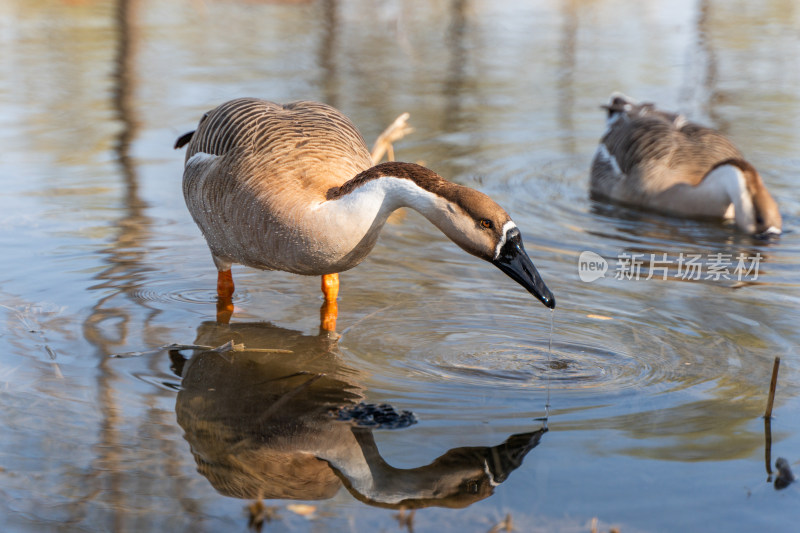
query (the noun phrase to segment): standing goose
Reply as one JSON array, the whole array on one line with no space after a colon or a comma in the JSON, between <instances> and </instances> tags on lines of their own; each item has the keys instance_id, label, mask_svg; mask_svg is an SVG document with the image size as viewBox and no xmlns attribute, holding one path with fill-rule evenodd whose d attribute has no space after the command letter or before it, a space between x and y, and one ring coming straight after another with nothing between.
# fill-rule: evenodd
<instances>
[{"instance_id":1,"label":"standing goose","mask_svg":"<svg viewBox=\"0 0 800 533\"><path fill-rule=\"evenodd\" d=\"M759 174L730 141L717 131L690 122L681 115L658 110L652 103L639 103L621 94L614 94L604 108L608 110L607 129L600 142L592 163L591 174L591 191L593 195L625 204L679 216L733 219L741 231L761 236L781 234L781 217L776 203L767 190Z\"/></svg>"},{"instance_id":2,"label":"standing goose","mask_svg":"<svg viewBox=\"0 0 800 533\"><path fill-rule=\"evenodd\" d=\"M259 99L244 98L227 102L203 115L196 130L177 139L176 149L188 144L182 188L188 209L206 239L218 272L218 305L230 310L234 286L230 269L233 262L264 270L281 270L297 274L321 276L325 300L321 312L323 329L334 331L337 313L338 273L355 267L368 255L390 213L404 206L418 211L467 252L494 264L552 309L556 303L524 249L519 229L501 207L481 192L448 181L427 168L412 163L390 162L373 166L365 142L351 121L331 106L306 100L283 105Z\"/></svg>"}]
</instances>

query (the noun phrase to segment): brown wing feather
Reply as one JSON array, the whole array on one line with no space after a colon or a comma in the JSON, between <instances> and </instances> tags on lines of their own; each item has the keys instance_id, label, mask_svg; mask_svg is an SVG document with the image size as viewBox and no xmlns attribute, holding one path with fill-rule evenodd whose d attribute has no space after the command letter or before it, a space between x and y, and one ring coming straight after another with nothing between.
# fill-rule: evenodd
<instances>
[{"instance_id":1,"label":"brown wing feather","mask_svg":"<svg viewBox=\"0 0 800 533\"><path fill-rule=\"evenodd\" d=\"M198 152L216 155L224 155L234 148L246 148L251 157L256 158L259 172L264 179L285 181L289 180L301 188L314 188L323 192L331 187L340 185L371 165L370 155L363 138L349 119L333 108L321 103L301 101L283 105L252 98L243 98L228 102L207 113L192 138L186 153L186 161Z\"/></svg>"},{"instance_id":2,"label":"brown wing feather","mask_svg":"<svg viewBox=\"0 0 800 533\"><path fill-rule=\"evenodd\" d=\"M655 191L678 182L696 185L720 161L733 158L742 158L740 151L723 135L715 131L684 120L672 119L671 115L660 113L651 113L622 118L612 126L602 141L617 161L622 172L634 179L641 191Z\"/></svg>"},{"instance_id":3,"label":"brown wing feather","mask_svg":"<svg viewBox=\"0 0 800 533\"><path fill-rule=\"evenodd\" d=\"M371 165L370 155L365 142L352 123L334 108L315 102L299 102L283 105L250 97L225 103L205 114L188 144L183 186L187 207L203 233L219 266L227 262L236 262L260 268L284 270L305 274L317 273L336 252L323 250L314 238L312 207L324 201L326 192L341 185ZM196 154L210 154L204 158Z\"/></svg>"}]
</instances>

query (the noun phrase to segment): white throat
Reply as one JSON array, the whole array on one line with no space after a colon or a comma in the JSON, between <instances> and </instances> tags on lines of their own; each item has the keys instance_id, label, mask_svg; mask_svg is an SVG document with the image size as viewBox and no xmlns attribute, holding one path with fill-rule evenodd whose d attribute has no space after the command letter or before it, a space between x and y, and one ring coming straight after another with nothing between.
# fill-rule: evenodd
<instances>
[{"instance_id":1,"label":"white throat","mask_svg":"<svg viewBox=\"0 0 800 533\"><path fill-rule=\"evenodd\" d=\"M436 211L442 208L443 199L436 195L420 187L410 179L385 176L370 181L360 186L348 194L335 200L323 202L315 209L326 211L333 215L344 216L352 223L353 220L367 221L371 222L377 220L384 222L391 212L401 207L409 207L419 212L430 219Z\"/></svg>"},{"instance_id":2,"label":"white throat","mask_svg":"<svg viewBox=\"0 0 800 533\"><path fill-rule=\"evenodd\" d=\"M747 179L744 173L739 167L732 165L724 165L715 169L705 177L701 185L704 188L708 187L713 189L718 188L724 190L730 199L731 205L725 214L725 218L734 219L738 227L744 231L750 233L755 233L755 211L752 198L747 186Z\"/></svg>"},{"instance_id":3,"label":"white throat","mask_svg":"<svg viewBox=\"0 0 800 533\"><path fill-rule=\"evenodd\" d=\"M419 212L440 228L441 212L447 210L447 202L440 197L422 188L409 179L393 177L382 177L367 182L342 197L321 202L305 214L300 214L306 221L307 228L306 233L310 235L322 230L330 237L326 241L329 247L335 248L332 253L346 257L359 257L348 268L352 267L367 255L374 245L383 226L391 213L400 207L409 207Z\"/></svg>"}]
</instances>

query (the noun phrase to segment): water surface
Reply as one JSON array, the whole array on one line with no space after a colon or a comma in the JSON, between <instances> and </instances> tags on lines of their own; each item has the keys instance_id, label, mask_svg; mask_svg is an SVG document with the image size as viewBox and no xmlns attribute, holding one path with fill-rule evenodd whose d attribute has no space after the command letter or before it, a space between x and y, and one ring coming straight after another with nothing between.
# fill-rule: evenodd
<instances>
[{"instance_id":1,"label":"water surface","mask_svg":"<svg viewBox=\"0 0 800 533\"><path fill-rule=\"evenodd\" d=\"M400 531L398 501L415 508L414 531L487 531L509 514L519 531L588 531L592 519L625 531L792 531L800 514L798 485L777 492L767 478L763 414L774 356L783 358L772 428L771 465L779 455L800 471L800 376L797 357L800 292L800 200L793 182L800 171L800 11L791 0L658 2L320 1L316 2L180 1L73 2L5 0L0 2L0 193L2 329L0 336L0 522L7 531L90 530L247 530L246 505L260 494L279 516L265 527L280 531ZM507 209L523 232L527 249L558 301L550 358L550 312L493 267L466 255L415 212L387 226L371 257L342 277L338 343L318 334L319 283L316 279L236 268L236 311L230 328L213 324L215 272L202 237L184 207L180 189L183 154L171 149L176 137L194 127L202 113L228 99L248 95L283 101L314 98L340 107L370 141L401 112L408 111L416 131L394 147L399 159L423 162L444 176L486 192ZM777 242L758 242L723 225L670 219L593 202L587 195L588 165L604 126L602 104L614 89L661 104L728 133L760 171L782 210L785 232ZM761 257L757 279L680 279L679 256ZM345 426L328 416L332 408L362 402L412 411L420 422L402 430ZM670 267L648 279L624 279L620 256L647 258L666 258ZM591 250L610 262L606 277L587 284L578 277L578 256ZM219 346L232 339L251 351L155 350L171 343ZM302 471L316 479L315 490L268 492ZM398 479L418 492L415 501L396 499ZM301 459L303 464L279 474L260 467ZM295 512L298 501L316 506L311 519ZM363 480L364 468L380 473L376 489ZM551 406L546 434L540 430L548 396ZM227 479L207 464L230 465ZM439 482L437 496L422 490ZM257 350L292 349L292 355Z\"/></svg>"}]
</instances>

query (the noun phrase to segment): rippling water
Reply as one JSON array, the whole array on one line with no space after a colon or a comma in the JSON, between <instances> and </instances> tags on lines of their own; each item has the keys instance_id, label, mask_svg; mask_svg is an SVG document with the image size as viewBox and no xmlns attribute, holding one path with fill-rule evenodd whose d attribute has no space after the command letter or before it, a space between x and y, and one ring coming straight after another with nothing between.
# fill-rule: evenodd
<instances>
[{"instance_id":1,"label":"rippling water","mask_svg":"<svg viewBox=\"0 0 800 533\"><path fill-rule=\"evenodd\" d=\"M592 518L625 531L793 531L800 506L797 484L777 492L767 469L779 455L800 471L800 381L797 356L800 295L800 200L793 182L800 171L800 11L794 1L527 2L326 0L298 2L120 0L114 3L0 0L0 241L2 245L0 364L0 523L5 531L92 530L245 530L247 502L261 496L277 515L265 529L331 531L404 530L393 507L416 508L414 531L487 531L509 514L519 531L589 531ZM442 175L488 193L509 211L522 231L528 252L559 303L553 315L496 269L466 255L413 211L387 226L374 252L363 264L341 276L339 339L318 335L319 281L237 267L232 326L214 325L215 272L204 242L184 207L180 189L183 155L171 146L208 108L244 94L277 100L318 99L340 107L370 141L401 112L409 111L415 132L394 146L398 159L424 162ZM587 197L588 165L605 124L601 105L614 89L655 102L728 133L760 171L784 216L784 234L775 242L756 241L720 224L676 220L595 202ZM330 415L336 407L361 402L414 412L419 423L397 430L341 425ZM695 254L707 263L716 256L760 258L758 278L685 280L678 259ZM769 448L762 418L775 356L782 358ZM604 278L584 283L578 276L579 255L591 250L610 264ZM621 257L643 258L641 279L626 279ZM315 506L312 520L305 516L292 499ZM644 280L659 258L669 267ZM541 430L549 399L548 432Z\"/></svg>"}]
</instances>

